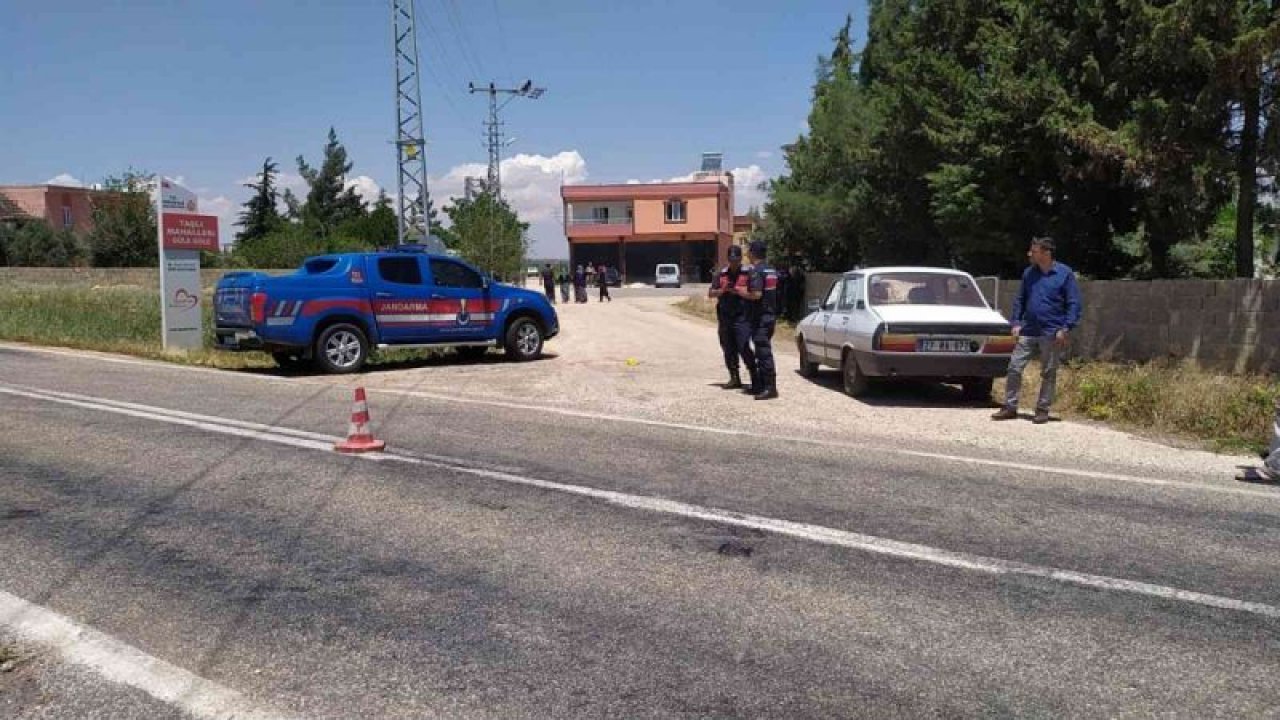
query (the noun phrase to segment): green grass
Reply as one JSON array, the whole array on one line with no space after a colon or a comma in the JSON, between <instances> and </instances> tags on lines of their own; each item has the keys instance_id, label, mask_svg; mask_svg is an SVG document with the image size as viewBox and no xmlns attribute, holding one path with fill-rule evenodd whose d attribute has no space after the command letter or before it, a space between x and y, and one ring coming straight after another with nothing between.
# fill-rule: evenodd
<instances>
[{"instance_id":1,"label":"green grass","mask_svg":"<svg viewBox=\"0 0 1280 720\"><path fill-rule=\"evenodd\" d=\"M10 283L0 288L0 339L43 345L119 353L186 364L229 369L268 368L276 366L269 354L259 352L234 353L214 350L213 319L209 302L204 307L205 349L183 353L167 352L162 348L160 302L157 288L128 285L106 286L77 286ZM393 351L374 355L370 364L405 364L438 353L434 351ZM212 288L205 288L204 297L212 298Z\"/></svg>"},{"instance_id":2,"label":"green grass","mask_svg":"<svg viewBox=\"0 0 1280 720\"><path fill-rule=\"evenodd\" d=\"M1222 451L1258 451L1269 445L1275 398L1280 394L1280 383L1263 376L1239 376L1210 373L1186 364L1165 363L1125 364L1073 360L1059 369L1054 413L1067 417L1104 422L1117 428L1166 439L1179 439ZM681 311L714 323L714 302L703 298L689 298L676 305ZM1034 361L1024 374L1022 399L1035 398L1039 389L1039 366ZM782 337L782 325L774 342L793 342L793 328L787 326L788 335ZM993 396L1003 397L1003 381L997 381Z\"/></svg>"}]
</instances>

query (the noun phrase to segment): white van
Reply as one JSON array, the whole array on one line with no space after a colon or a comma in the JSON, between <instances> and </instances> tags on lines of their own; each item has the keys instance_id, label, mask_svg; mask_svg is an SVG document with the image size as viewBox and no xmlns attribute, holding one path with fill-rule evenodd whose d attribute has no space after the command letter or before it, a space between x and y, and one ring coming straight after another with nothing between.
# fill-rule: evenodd
<instances>
[{"instance_id":1,"label":"white van","mask_svg":"<svg viewBox=\"0 0 1280 720\"><path fill-rule=\"evenodd\" d=\"M655 272L655 287L681 287L680 270L678 264L657 264Z\"/></svg>"}]
</instances>

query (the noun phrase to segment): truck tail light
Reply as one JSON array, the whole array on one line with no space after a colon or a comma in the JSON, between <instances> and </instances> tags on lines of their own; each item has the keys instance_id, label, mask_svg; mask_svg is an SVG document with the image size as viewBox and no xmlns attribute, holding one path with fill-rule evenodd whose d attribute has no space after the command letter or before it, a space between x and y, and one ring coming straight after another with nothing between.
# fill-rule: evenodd
<instances>
[{"instance_id":1,"label":"truck tail light","mask_svg":"<svg viewBox=\"0 0 1280 720\"><path fill-rule=\"evenodd\" d=\"M264 323L266 318L266 308L268 301L267 294L262 292L256 292L251 295L250 302L251 320L256 324Z\"/></svg>"}]
</instances>

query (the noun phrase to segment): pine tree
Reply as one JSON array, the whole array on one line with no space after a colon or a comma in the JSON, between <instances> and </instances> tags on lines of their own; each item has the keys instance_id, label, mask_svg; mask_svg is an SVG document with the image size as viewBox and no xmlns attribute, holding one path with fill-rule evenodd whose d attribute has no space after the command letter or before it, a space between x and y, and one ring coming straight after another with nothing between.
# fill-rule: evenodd
<instances>
[{"instance_id":1,"label":"pine tree","mask_svg":"<svg viewBox=\"0 0 1280 720\"><path fill-rule=\"evenodd\" d=\"M338 140L335 131L331 126L323 153L323 160L318 170L308 165L302 156L297 157L299 172L309 188L305 203L299 211L304 226L322 237L326 237L332 233L344 222L361 216L365 213L364 204L353 188L344 188L346 177L352 168L343 145Z\"/></svg>"},{"instance_id":2,"label":"pine tree","mask_svg":"<svg viewBox=\"0 0 1280 720\"><path fill-rule=\"evenodd\" d=\"M264 161L256 183L246 183L245 187L252 189L255 193L244 205L236 225L243 228L236 236L238 245L250 243L268 234L281 226L284 221L277 208L279 197L276 180L278 173L278 165L268 156Z\"/></svg>"}]
</instances>

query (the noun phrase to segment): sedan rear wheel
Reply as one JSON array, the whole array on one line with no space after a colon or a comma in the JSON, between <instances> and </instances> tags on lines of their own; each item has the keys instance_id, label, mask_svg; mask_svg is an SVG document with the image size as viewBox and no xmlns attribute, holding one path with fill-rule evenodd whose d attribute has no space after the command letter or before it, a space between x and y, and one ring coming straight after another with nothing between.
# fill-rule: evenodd
<instances>
[{"instance_id":1,"label":"sedan rear wheel","mask_svg":"<svg viewBox=\"0 0 1280 720\"><path fill-rule=\"evenodd\" d=\"M846 352L843 357L842 368L843 385L846 393L852 397L859 397L865 394L869 387L869 379L862 373L852 352Z\"/></svg>"},{"instance_id":2,"label":"sedan rear wheel","mask_svg":"<svg viewBox=\"0 0 1280 720\"><path fill-rule=\"evenodd\" d=\"M816 376L819 369L818 365L811 360L806 349L806 344L802 336L797 336L797 347L799 355L799 371L800 375L807 378L811 378Z\"/></svg>"}]
</instances>

